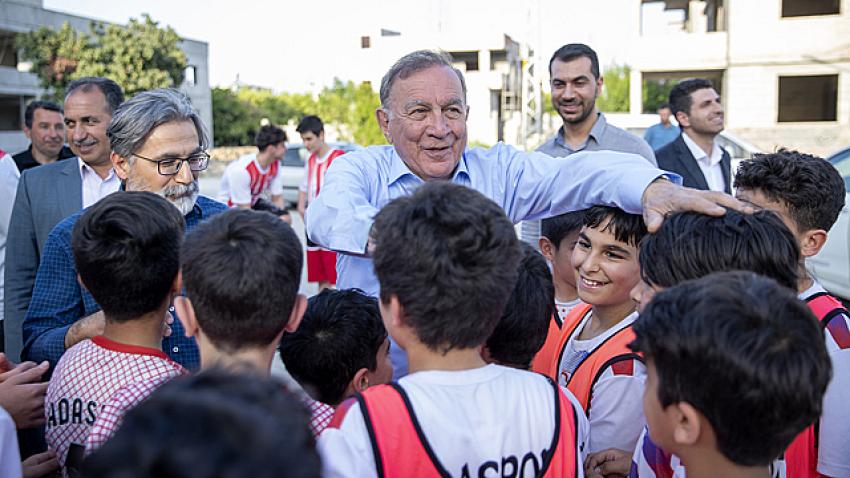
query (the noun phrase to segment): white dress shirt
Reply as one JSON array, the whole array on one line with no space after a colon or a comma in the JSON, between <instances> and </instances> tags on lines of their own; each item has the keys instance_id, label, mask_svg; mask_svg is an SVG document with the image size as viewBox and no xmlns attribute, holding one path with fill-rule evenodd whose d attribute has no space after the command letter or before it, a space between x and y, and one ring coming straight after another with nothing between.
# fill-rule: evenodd
<instances>
[{"instance_id":1,"label":"white dress shirt","mask_svg":"<svg viewBox=\"0 0 850 478\"><path fill-rule=\"evenodd\" d=\"M691 152L703 174L710 190L722 192L726 192L726 186L721 165L721 161L723 152L717 142L712 142L712 151L709 157L704 150L691 139L685 131L682 136L685 143Z\"/></svg>"},{"instance_id":2,"label":"white dress shirt","mask_svg":"<svg viewBox=\"0 0 850 478\"><path fill-rule=\"evenodd\" d=\"M82 159L78 158L78 162L82 181L82 203L83 209L87 208L106 196L119 190L120 184L120 179L115 173L114 169L110 169L108 175L105 179L100 177L95 170L85 163Z\"/></svg>"}]
</instances>

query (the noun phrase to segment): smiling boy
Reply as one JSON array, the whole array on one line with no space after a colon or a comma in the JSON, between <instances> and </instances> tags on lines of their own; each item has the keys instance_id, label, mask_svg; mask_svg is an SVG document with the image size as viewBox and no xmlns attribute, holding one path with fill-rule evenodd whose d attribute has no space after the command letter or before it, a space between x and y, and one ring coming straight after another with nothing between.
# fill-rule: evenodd
<instances>
[{"instance_id":1,"label":"smiling boy","mask_svg":"<svg viewBox=\"0 0 850 478\"><path fill-rule=\"evenodd\" d=\"M588 416L590 424L589 452L593 452L614 446L634 447L644 423L641 401L646 371L640 357L629 350L628 345L633 338L631 324L637 317L635 305L628 294L640 279L637 246L647 231L641 217L611 207L597 206L588 210L572 256L572 264L576 272L578 295L584 303L573 309L564 322L560 344L550 370L550 376L575 394Z\"/></svg>"}]
</instances>

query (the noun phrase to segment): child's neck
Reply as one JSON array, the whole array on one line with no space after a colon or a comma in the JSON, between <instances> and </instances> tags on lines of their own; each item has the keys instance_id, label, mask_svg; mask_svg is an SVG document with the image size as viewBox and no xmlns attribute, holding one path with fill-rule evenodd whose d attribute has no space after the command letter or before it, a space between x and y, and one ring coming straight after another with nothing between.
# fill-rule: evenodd
<instances>
[{"instance_id":1,"label":"child's neck","mask_svg":"<svg viewBox=\"0 0 850 478\"><path fill-rule=\"evenodd\" d=\"M559 302L570 302L578 299L578 294L575 286L570 284L565 281L561 280L556 277L553 281L555 292L555 300Z\"/></svg>"},{"instance_id":2,"label":"child's neck","mask_svg":"<svg viewBox=\"0 0 850 478\"><path fill-rule=\"evenodd\" d=\"M482 359L480 348L452 349L444 354L440 352L430 349L423 344L418 343L407 346L409 373L431 370L454 371L459 371L479 368L485 366L486 362Z\"/></svg>"},{"instance_id":3,"label":"child's neck","mask_svg":"<svg viewBox=\"0 0 850 478\"><path fill-rule=\"evenodd\" d=\"M133 345L151 348L159 350L162 350L163 326L166 310L162 309L130 320L120 322L111 320L108 315L105 318L105 324L103 336L112 341L128 345Z\"/></svg>"},{"instance_id":4,"label":"child's neck","mask_svg":"<svg viewBox=\"0 0 850 478\"><path fill-rule=\"evenodd\" d=\"M592 308L592 315L590 321L585 325L578 338L581 340L586 340L591 339L603 333L616 325L631 314L635 309L635 304L631 301L626 303L614 305L598 306L594 305Z\"/></svg>"},{"instance_id":5,"label":"child's neck","mask_svg":"<svg viewBox=\"0 0 850 478\"><path fill-rule=\"evenodd\" d=\"M800 278L797 285L797 293L803 293L814 285L814 280L808 272L805 266L805 261L801 261L799 269L798 274Z\"/></svg>"},{"instance_id":6,"label":"child's neck","mask_svg":"<svg viewBox=\"0 0 850 478\"><path fill-rule=\"evenodd\" d=\"M261 376L265 377L270 375L271 363L274 356L274 347L263 347L249 348L232 351L225 351L217 349L206 340L202 343L199 341L201 356L201 369L204 370L212 368L223 368L229 370L241 372L247 370L254 372Z\"/></svg>"},{"instance_id":7,"label":"child's neck","mask_svg":"<svg viewBox=\"0 0 850 478\"><path fill-rule=\"evenodd\" d=\"M713 478L717 477L732 478L770 478L770 471L768 466L753 466L749 467L735 464L724 457L718 452L714 452L707 455L700 455L690 457L685 464L688 478Z\"/></svg>"}]
</instances>

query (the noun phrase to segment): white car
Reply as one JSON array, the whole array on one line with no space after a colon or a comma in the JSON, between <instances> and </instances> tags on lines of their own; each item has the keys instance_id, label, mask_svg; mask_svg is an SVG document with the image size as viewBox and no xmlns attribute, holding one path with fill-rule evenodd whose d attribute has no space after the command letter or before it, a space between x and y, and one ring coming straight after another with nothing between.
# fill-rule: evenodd
<instances>
[{"instance_id":1,"label":"white car","mask_svg":"<svg viewBox=\"0 0 850 478\"><path fill-rule=\"evenodd\" d=\"M298 189L303 179L305 172L305 163L309 157L309 153L303 145L298 143L287 143L287 149L281 165L281 173L283 176L283 197L286 204L293 207L297 204L298 196ZM327 144L332 148L339 149L348 152L363 148L357 144L345 142L332 142Z\"/></svg>"},{"instance_id":2,"label":"white car","mask_svg":"<svg viewBox=\"0 0 850 478\"><path fill-rule=\"evenodd\" d=\"M850 212L847 207L850 203L850 194L845 195L845 206L839 215L838 219L829 232L829 237L819 254L807 260L807 266L809 270L830 293L845 299L850 299ZM850 190L850 146L827 158L836 168L845 180L845 191Z\"/></svg>"}]
</instances>

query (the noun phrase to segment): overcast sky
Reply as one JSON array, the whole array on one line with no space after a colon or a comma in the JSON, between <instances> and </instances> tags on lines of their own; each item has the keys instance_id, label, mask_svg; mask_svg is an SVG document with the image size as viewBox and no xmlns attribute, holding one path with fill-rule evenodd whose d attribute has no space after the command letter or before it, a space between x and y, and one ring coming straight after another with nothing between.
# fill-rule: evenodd
<instances>
[{"instance_id":1,"label":"overcast sky","mask_svg":"<svg viewBox=\"0 0 850 478\"><path fill-rule=\"evenodd\" d=\"M577 41L586 42L596 49L602 63L624 62L626 44L612 32L623 31L616 23L618 16L609 14L631 0L596 0L592 2L577 0L366 0L312 0L306 1L244 0L239 1L201 0L44 0L44 8L120 23L146 12L162 25L170 25L183 37L204 41L209 44L209 67L212 86L232 85L238 74L241 82L290 92L315 90L337 78L347 79L344 71L334 67L334 58L361 36L385 27L408 34L429 35L438 30L461 31L473 40L483 33L507 33L516 38L537 37L546 58L561 44ZM537 4L543 13L539 17L531 12Z\"/></svg>"}]
</instances>

